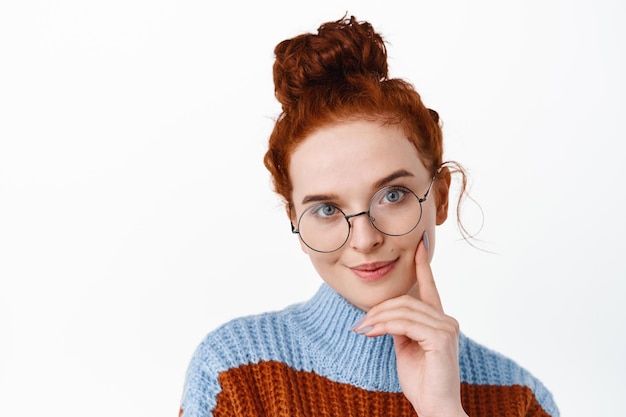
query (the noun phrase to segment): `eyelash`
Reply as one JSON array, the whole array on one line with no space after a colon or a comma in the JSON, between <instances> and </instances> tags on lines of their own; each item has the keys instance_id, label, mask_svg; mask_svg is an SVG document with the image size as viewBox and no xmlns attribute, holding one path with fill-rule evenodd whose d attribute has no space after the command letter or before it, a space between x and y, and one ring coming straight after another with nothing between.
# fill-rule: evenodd
<instances>
[{"instance_id":1,"label":"eyelash","mask_svg":"<svg viewBox=\"0 0 626 417\"><path fill-rule=\"evenodd\" d=\"M405 193L410 192L410 188L407 186L399 184L392 184L381 187L372 194L368 203L369 204L374 196L380 191L384 189L391 191L399 191ZM344 211L340 206L340 205L330 200L326 201L321 201L312 206L305 208L305 210L311 209L311 207L317 207L316 211L320 209L324 206L331 206L343 212Z\"/></svg>"}]
</instances>

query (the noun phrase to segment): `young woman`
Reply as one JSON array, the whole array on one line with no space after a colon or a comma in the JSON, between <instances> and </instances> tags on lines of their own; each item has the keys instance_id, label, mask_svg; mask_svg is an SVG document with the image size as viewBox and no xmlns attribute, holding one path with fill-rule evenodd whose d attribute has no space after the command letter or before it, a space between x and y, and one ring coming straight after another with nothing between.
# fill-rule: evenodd
<instances>
[{"instance_id":1,"label":"young woman","mask_svg":"<svg viewBox=\"0 0 626 417\"><path fill-rule=\"evenodd\" d=\"M273 130L265 160L277 193L283 197L292 228L324 283L309 301L275 312L233 320L209 334L195 352L188 369L180 413L184 417L215 416L515 416L558 416L558 411L549 392L536 378L512 361L472 341L459 332L457 321L444 313L429 264L435 249L435 226L446 221L451 173L465 174L457 164L444 162L442 136L437 113L425 107L412 85L399 79L388 79L386 49L382 39L369 24L352 18L323 24L316 34L304 34L282 42L275 49L274 79L276 95L283 108Z\"/></svg>"}]
</instances>

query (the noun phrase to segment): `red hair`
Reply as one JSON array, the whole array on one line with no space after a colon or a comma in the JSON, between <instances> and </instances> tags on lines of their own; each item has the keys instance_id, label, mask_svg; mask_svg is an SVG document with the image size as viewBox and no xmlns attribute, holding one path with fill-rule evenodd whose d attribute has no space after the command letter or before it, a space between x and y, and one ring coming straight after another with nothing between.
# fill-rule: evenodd
<instances>
[{"instance_id":1,"label":"red hair","mask_svg":"<svg viewBox=\"0 0 626 417\"><path fill-rule=\"evenodd\" d=\"M423 163L433 176L443 163L443 138L438 114L424 105L420 96L411 84L401 79L388 78L387 53L384 41L368 22L359 22L353 17L323 24L316 34L304 34L279 42L274 51L276 57L273 70L276 97L282 105L282 112L279 116L269 139L269 147L264 158L265 165L272 175L274 189L284 200L288 207L292 206L292 188L289 176L289 163L291 154L302 140L319 128L330 124L358 119L378 121L384 124L398 124L417 149ZM465 187L465 175L459 164L453 164L463 175L463 190Z\"/></svg>"}]
</instances>

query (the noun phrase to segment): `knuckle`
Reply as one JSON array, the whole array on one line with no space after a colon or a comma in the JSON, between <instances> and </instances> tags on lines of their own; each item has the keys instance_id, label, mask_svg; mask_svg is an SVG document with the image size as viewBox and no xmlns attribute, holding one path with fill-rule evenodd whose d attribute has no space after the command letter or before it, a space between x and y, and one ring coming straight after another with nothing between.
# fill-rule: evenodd
<instances>
[{"instance_id":1,"label":"knuckle","mask_svg":"<svg viewBox=\"0 0 626 417\"><path fill-rule=\"evenodd\" d=\"M442 323L441 327L438 329L437 336L442 344L457 344L460 332L460 328L459 324L457 320L451 317L447 316Z\"/></svg>"},{"instance_id":2,"label":"knuckle","mask_svg":"<svg viewBox=\"0 0 626 417\"><path fill-rule=\"evenodd\" d=\"M454 333L458 335L460 332L460 325L458 321L454 318L449 316L449 319L454 331Z\"/></svg>"}]
</instances>

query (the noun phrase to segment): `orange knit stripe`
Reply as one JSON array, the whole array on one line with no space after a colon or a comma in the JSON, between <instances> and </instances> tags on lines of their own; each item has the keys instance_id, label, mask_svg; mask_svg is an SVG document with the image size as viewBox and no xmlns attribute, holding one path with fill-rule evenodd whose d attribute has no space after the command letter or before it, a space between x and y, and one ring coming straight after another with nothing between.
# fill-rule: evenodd
<instances>
[{"instance_id":1,"label":"orange knit stripe","mask_svg":"<svg viewBox=\"0 0 626 417\"><path fill-rule=\"evenodd\" d=\"M271 416L275 417L332 416L350 417L355 416L416 416L411 405L402 393L394 393L369 391L347 384L333 382L326 378L310 372L296 371L281 362L269 361L256 364L244 365L224 372L218 377L223 391L218 396L214 416ZM471 416L519 416L550 417L537 402L529 387L519 386L474 385L461 383L461 396L464 409Z\"/></svg>"}]
</instances>

